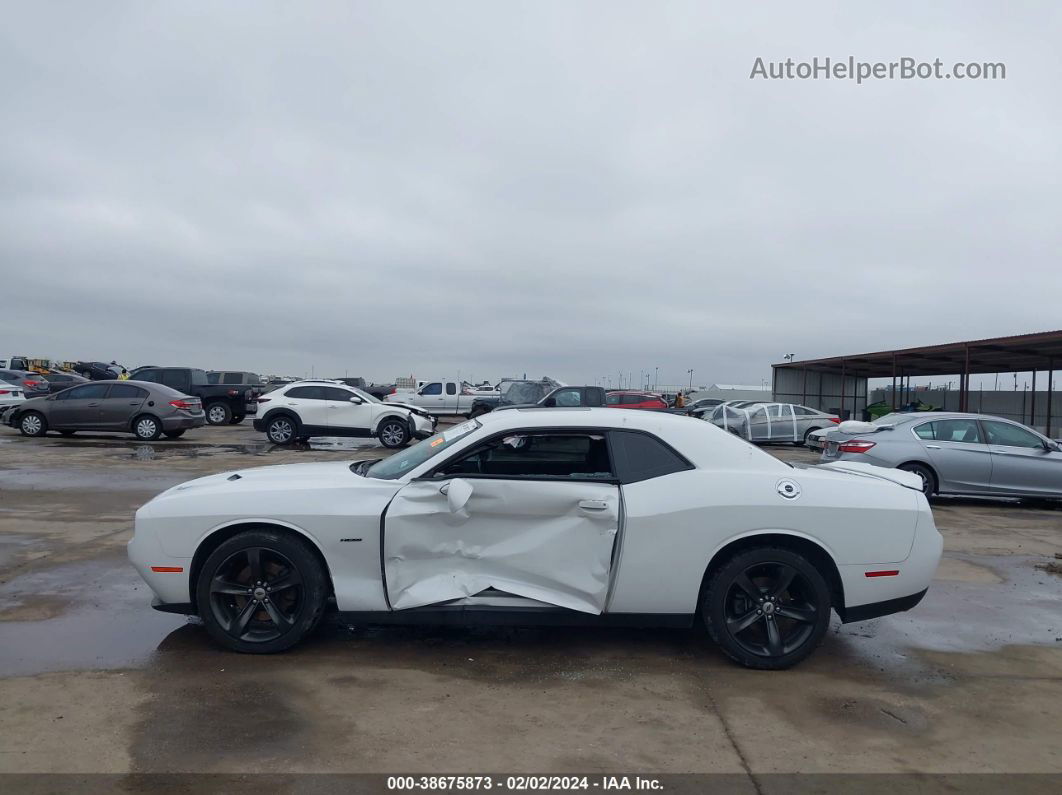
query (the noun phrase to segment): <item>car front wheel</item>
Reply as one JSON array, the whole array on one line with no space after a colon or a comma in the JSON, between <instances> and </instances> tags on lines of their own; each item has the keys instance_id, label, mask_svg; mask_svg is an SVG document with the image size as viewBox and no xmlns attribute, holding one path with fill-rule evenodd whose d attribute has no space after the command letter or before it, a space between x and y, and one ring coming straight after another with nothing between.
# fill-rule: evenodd
<instances>
[{"instance_id":1,"label":"car front wheel","mask_svg":"<svg viewBox=\"0 0 1062 795\"><path fill-rule=\"evenodd\" d=\"M828 627L831 604L829 589L823 577L813 563L797 552L777 547L759 547L736 554L712 573L702 601L702 615L712 638L728 656L747 667L759 669L785 669L801 661L811 654L821 641Z\"/></svg>"},{"instance_id":2,"label":"car front wheel","mask_svg":"<svg viewBox=\"0 0 1062 795\"><path fill-rule=\"evenodd\" d=\"M42 414L35 412L28 412L21 417L19 421L19 428L21 433L26 436L44 436L47 431L47 422Z\"/></svg>"},{"instance_id":3,"label":"car front wheel","mask_svg":"<svg viewBox=\"0 0 1062 795\"><path fill-rule=\"evenodd\" d=\"M408 443L410 436L408 427L406 423L400 420L394 419L388 419L383 422L378 431L378 437L384 447L391 449L399 448Z\"/></svg>"},{"instance_id":4,"label":"car front wheel","mask_svg":"<svg viewBox=\"0 0 1062 795\"><path fill-rule=\"evenodd\" d=\"M250 653L272 653L288 649L312 631L321 617L329 591L327 575L308 543L288 533L262 529L242 532L219 545L203 564L196 581L197 609L207 631L216 642L231 650Z\"/></svg>"}]
</instances>

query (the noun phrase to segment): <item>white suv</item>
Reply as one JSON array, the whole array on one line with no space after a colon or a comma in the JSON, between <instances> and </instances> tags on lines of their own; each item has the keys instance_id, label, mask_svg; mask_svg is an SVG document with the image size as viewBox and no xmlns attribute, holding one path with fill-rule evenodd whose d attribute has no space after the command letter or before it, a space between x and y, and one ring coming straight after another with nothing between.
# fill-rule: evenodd
<instances>
[{"instance_id":1,"label":"white suv","mask_svg":"<svg viewBox=\"0 0 1062 795\"><path fill-rule=\"evenodd\" d=\"M264 431L271 442L282 445L313 436L375 437L387 448L397 448L408 444L412 438L424 439L433 434L437 420L420 408L391 403L385 404L362 390L331 380L310 380L288 384L261 396L258 401L260 414L253 422L255 430Z\"/></svg>"}]
</instances>

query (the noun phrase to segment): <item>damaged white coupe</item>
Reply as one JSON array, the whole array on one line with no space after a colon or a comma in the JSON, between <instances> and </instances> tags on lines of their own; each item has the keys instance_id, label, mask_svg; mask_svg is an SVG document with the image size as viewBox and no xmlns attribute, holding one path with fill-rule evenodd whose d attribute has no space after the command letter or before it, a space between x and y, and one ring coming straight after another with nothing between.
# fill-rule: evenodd
<instances>
[{"instance_id":1,"label":"damaged white coupe","mask_svg":"<svg viewBox=\"0 0 1062 795\"><path fill-rule=\"evenodd\" d=\"M859 621L912 608L925 594L939 561L943 543L916 475L849 462L807 467L790 465L707 423L671 414L603 409L530 409L493 413L465 422L379 461L298 464L248 469L193 480L162 493L138 510L128 555L154 593L156 609L198 615L211 636L225 647L242 652L278 652L300 641L329 612L355 624L438 623L582 624L689 627L701 622L726 654L750 668L785 668L811 654L828 628L831 609L844 621Z\"/></svg>"}]
</instances>

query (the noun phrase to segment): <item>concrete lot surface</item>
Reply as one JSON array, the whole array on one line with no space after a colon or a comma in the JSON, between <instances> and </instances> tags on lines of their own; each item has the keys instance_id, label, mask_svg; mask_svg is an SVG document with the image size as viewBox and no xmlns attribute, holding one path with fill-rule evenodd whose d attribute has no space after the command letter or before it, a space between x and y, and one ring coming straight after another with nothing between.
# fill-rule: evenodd
<instances>
[{"instance_id":1,"label":"concrete lot surface","mask_svg":"<svg viewBox=\"0 0 1062 795\"><path fill-rule=\"evenodd\" d=\"M276 451L247 425L191 431L182 441L139 444L126 437L25 438L0 427L0 772L436 772L726 772L748 777L756 790L771 790L771 772L1062 772L1062 577L1046 569L1062 551L1062 512L1058 506L952 499L934 501L936 520L946 538L945 559L925 601L912 612L857 624L834 624L818 653L794 670L774 673L743 670L725 659L699 631L327 627L294 651L276 656L238 655L217 650L194 620L152 611L147 590L124 559L134 509L161 490L189 478L231 469L290 462L375 457L382 452L372 441ZM769 451L787 460L815 461L807 451L779 445Z\"/></svg>"}]
</instances>

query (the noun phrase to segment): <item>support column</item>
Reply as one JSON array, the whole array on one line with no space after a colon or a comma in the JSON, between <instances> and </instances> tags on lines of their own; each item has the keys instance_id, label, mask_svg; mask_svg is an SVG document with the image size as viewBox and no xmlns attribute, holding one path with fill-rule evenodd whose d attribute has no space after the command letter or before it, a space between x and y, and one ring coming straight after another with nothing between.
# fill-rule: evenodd
<instances>
[{"instance_id":1,"label":"support column","mask_svg":"<svg viewBox=\"0 0 1062 795\"><path fill-rule=\"evenodd\" d=\"M1030 419L1029 426L1035 428L1036 395L1036 381L1037 371L1032 371L1032 388L1030 406Z\"/></svg>"},{"instance_id":2,"label":"support column","mask_svg":"<svg viewBox=\"0 0 1062 795\"><path fill-rule=\"evenodd\" d=\"M846 381L846 360L842 359L841 378L841 391L839 405L839 413L842 420L844 419L843 415L845 399Z\"/></svg>"},{"instance_id":3,"label":"support column","mask_svg":"<svg viewBox=\"0 0 1062 795\"><path fill-rule=\"evenodd\" d=\"M1048 359L1048 381L1047 398L1046 421L1046 435L1051 439L1052 429L1052 405L1053 383L1054 360L1053 357Z\"/></svg>"}]
</instances>

